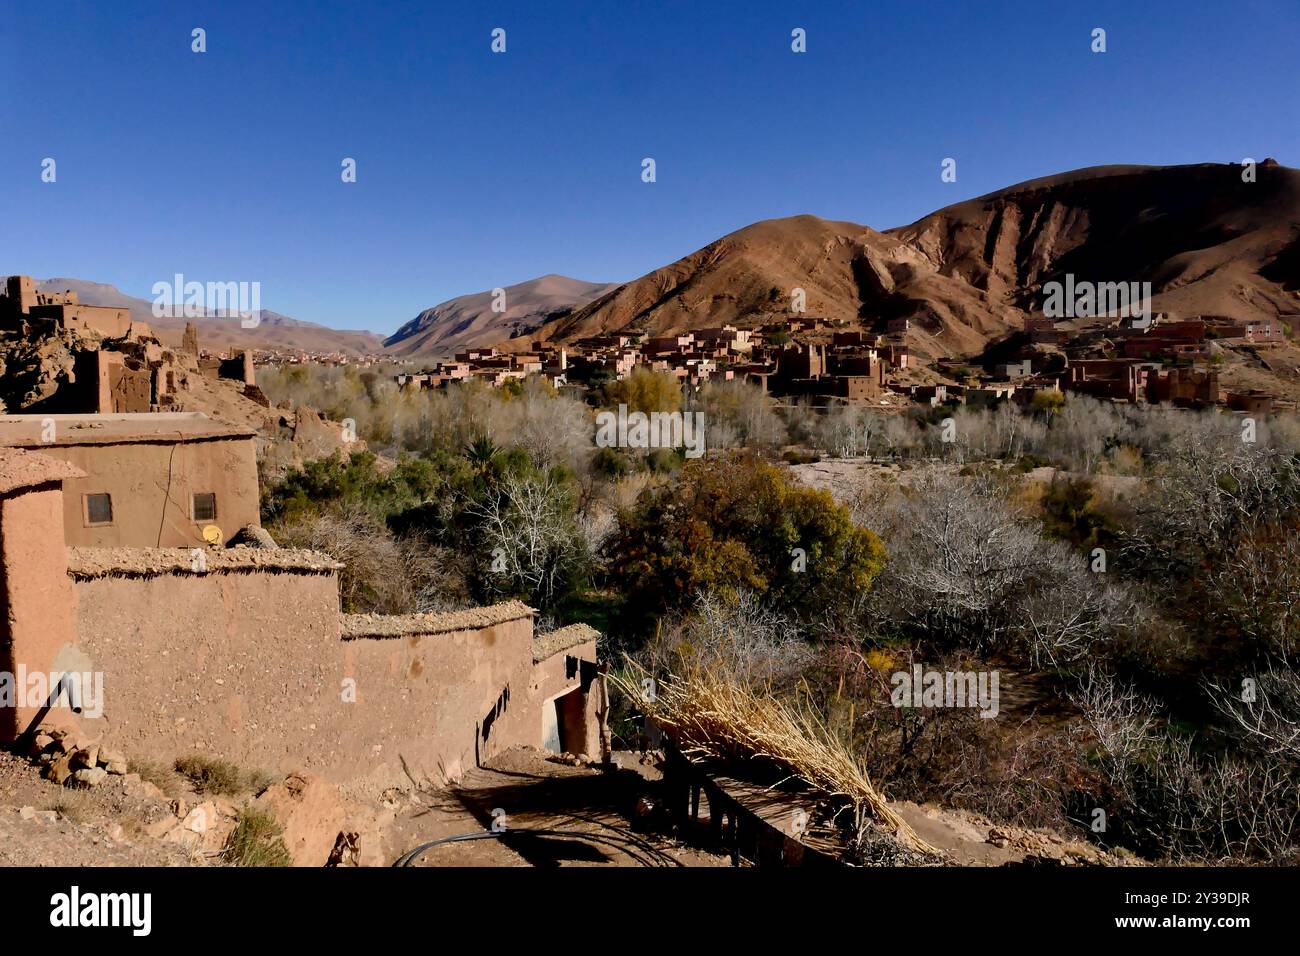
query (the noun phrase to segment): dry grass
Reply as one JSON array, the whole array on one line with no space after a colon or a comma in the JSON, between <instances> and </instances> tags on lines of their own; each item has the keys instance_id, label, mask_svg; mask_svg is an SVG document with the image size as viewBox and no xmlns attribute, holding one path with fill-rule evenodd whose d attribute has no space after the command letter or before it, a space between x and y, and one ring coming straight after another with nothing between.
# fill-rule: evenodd
<instances>
[{"instance_id":1,"label":"dry grass","mask_svg":"<svg viewBox=\"0 0 1300 956\"><path fill-rule=\"evenodd\" d=\"M128 764L128 771L137 775L144 781L152 784L169 797L176 797L179 792L178 782L172 768L160 762L132 758Z\"/></svg>"},{"instance_id":2,"label":"dry grass","mask_svg":"<svg viewBox=\"0 0 1300 956\"><path fill-rule=\"evenodd\" d=\"M75 823L85 822L91 814L91 802L80 792L64 790L42 809L55 811L64 818Z\"/></svg>"},{"instance_id":3,"label":"dry grass","mask_svg":"<svg viewBox=\"0 0 1300 956\"><path fill-rule=\"evenodd\" d=\"M245 771L229 761L197 755L192 755L178 759L175 763L175 771L189 780L198 794L234 795L247 792L258 793L274 782L274 777L262 771L256 770Z\"/></svg>"},{"instance_id":4,"label":"dry grass","mask_svg":"<svg viewBox=\"0 0 1300 956\"><path fill-rule=\"evenodd\" d=\"M770 695L765 689L736 680L707 667L695 667L683 676L653 683L654 694L643 693L649 674L632 660L624 677L611 677L640 710L666 730L687 758L760 759L852 811L855 834L863 834L869 822L893 834L903 845L923 853L936 853L890 808L857 759L811 707L797 702L787 703Z\"/></svg>"},{"instance_id":5,"label":"dry grass","mask_svg":"<svg viewBox=\"0 0 1300 956\"><path fill-rule=\"evenodd\" d=\"M292 865L292 860L283 842L283 831L271 814L246 806L240 813L237 826L228 839L223 858L228 865L244 867L286 867Z\"/></svg>"}]
</instances>

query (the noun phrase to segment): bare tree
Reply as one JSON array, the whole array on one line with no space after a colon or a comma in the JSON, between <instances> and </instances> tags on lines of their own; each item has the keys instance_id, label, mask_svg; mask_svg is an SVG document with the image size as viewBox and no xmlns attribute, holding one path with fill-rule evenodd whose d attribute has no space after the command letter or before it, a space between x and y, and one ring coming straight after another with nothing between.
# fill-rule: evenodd
<instances>
[{"instance_id":1,"label":"bare tree","mask_svg":"<svg viewBox=\"0 0 1300 956\"><path fill-rule=\"evenodd\" d=\"M1291 456L1274 449L1205 431L1188 443L1167 449L1150 491L1137 506L1137 524L1125 542L1124 549L1131 557L1164 574L1178 575L1208 554L1220 553L1231 545L1237 536L1257 522L1276 521L1300 507L1300 464Z\"/></svg>"},{"instance_id":2,"label":"bare tree","mask_svg":"<svg viewBox=\"0 0 1300 956\"><path fill-rule=\"evenodd\" d=\"M1043 539L1034 526L1009 508L988 481L931 474L879 512L876 522L891 557L877 590L880 599L874 609L879 630L897 628L944 642L991 648L1018 641L1036 663L1067 664L1083 658L1095 644L1134 624L1139 610L1126 592L1088 570L1085 560L1063 543Z\"/></svg>"},{"instance_id":3,"label":"bare tree","mask_svg":"<svg viewBox=\"0 0 1300 956\"><path fill-rule=\"evenodd\" d=\"M810 649L793 621L763 605L755 593L741 588L735 594L724 596L712 593L700 594L682 629L682 635L696 655L703 655L737 678L746 681L770 681L795 673L808 664L812 658Z\"/></svg>"},{"instance_id":4,"label":"bare tree","mask_svg":"<svg viewBox=\"0 0 1300 956\"><path fill-rule=\"evenodd\" d=\"M469 508L468 512L479 520L491 572L514 587L526 590L544 607L549 605L564 577L572 571L583 553L570 514L569 489L548 471L537 477L523 477L510 472L498 482L495 492Z\"/></svg>"}]
</instances>

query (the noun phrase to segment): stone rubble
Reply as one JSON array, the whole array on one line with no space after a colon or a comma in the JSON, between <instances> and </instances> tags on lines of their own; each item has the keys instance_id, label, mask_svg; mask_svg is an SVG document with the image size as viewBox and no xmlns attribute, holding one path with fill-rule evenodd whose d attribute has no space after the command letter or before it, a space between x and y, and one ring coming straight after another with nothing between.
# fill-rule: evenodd
<instances>
[{"instance_id":1,"label":"stone rubble","mask_svg":"<svg viewBox=\"0 0 1300 956\"><path fill-rule=\"evenodd\" d=\"M63 786L87 788L99 786L111 775L125 777L128 773L128 760L121 753L101 746L99 742L87 736L56 730L39 730L31 740L27 754L32 761L43 768L42 774L46 779Z\"/></svg>"}]
</instances>

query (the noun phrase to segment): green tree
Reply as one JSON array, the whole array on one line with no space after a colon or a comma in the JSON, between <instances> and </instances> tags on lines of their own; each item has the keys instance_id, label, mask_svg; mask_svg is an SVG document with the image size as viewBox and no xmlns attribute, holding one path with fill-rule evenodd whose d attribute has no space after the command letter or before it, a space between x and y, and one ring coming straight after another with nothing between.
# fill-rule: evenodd
<instances>
[{"instance_id":1,"label":"green tree","mask_svg":"<svg viewBox=\"0 0 1300 956\"><path fill-rule=\"evenodd\" d=\"M688 461L672 483L644 491L634 508L620 516L619 527L609 547L609 577L626 594L629 610L645 618L686 606L701 592L733 593L740 589L752 591L776 609L806 620L834 615L850 606L857 594L868 589L885 562L884 547L873 532L855 525L846 509L835 503L829 492L791 485L780 469L747 453L728 458Z\"/></svg>"}]
</instances>

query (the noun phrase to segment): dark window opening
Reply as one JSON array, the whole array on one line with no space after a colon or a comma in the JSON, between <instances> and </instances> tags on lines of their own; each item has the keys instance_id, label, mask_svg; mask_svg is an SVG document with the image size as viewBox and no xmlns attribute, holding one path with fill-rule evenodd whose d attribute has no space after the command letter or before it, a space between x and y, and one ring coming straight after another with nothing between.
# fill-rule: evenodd
<instances>
[{"instance_id":1,"label":"dark window opening","mask_svg":"<svg viewBox=\"0 0 1300 956\"><path fill-rule=\"evenodd\" d=\"M111 497L108 493L97 493L85 495L86 523L91 525L111 524L113 519Z\"/></svg>"},{"instance_id":2,"label":"dark window opening","mask_svg":"<svg viewBox=\"0 0 1300 956\"><path fill-rule=\"evenodd\" d=\"M217 517L216 497L214 493L194 493L193 498L193 520L197 522L204 522L215 521Z\"/></svg>"}]
</instances>

